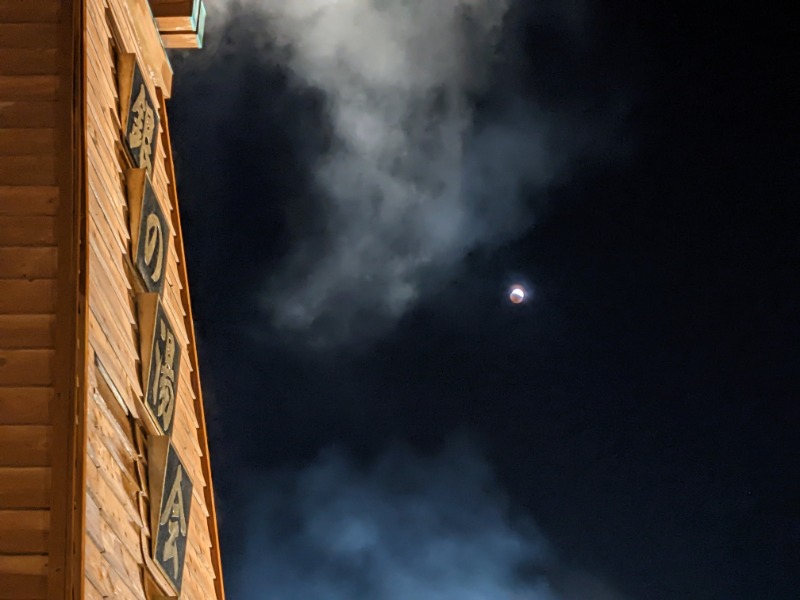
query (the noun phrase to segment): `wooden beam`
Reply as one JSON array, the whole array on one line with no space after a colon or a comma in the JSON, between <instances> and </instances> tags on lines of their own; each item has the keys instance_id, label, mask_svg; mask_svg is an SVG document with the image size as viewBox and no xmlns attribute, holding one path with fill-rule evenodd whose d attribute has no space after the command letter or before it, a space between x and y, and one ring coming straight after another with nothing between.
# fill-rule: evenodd
<instances>
[{"instance_id":1,"label":"wooden beam","mask_svg":"<svg viewBox=\"0 0 800 600\"><path fill-rule=\"evenodd\" d=\"M37 0L33 2L30 0L3 0L0 4L0 22L9 23L41 23L48 22L53 23L58 22L60 15L60 4L59 0ZM64 6L69 3L63 2Z\"/></svg>"},{"instance_id":2,"label":"wooden beam","mask_svg":"<svg viewBox=\"0 0 800 600\"><path fill-rule=\"evenodd\" d=\"M201 0L150 0L150 5L160 31L192 31L196 26L198 17L202 3Z\"/></svg>"},{"instance_id":3,"label":"wooden beam","mask_svg":"<svg viewBox=\"0 0 800 600\"><path fill-rule=\"evenodd\" d=\"M0 425L0 467L49 467L50 459L51 426L47 425Z\"/></svg>"},{"instance_id":4,"label":"wooden beam","mask_svg":"<svg viewBox=\"0 0 800 600\"><path fill-rule=\"evenodd\" d=\"M162 39L165 47L171 49L197 49L202 47L202 35L199 36L197 33L162 33Z\"/></svg>"},{"instance_id":5,"label":"wooden beam","mask_svg":"<svg viewBox=\"0 0 800 600\"><path fill-rule=\"evenodd\" d=\"M203 44L206 14L205 6L203 0L150 0L150 4L165 47L170 48L201 48Z\"/></svg>"},{"instance_id":6,"label":"wooden beam","mask_svg":"<svg viewBox=\"0 0 800 600\"><path fill-rule=\"evenodd\" d=\"M86 133L84 129L86 106L86 46L85 42L86 0L61 1L64 12L59 35L59 72L64 92L57 103L57 144L62 150L57 166L60 189L57 231L59 277L57 281L56 343L55 400L51 408L52 426L52 471L48 583L47 600L76 600L84 597L86 414L88 363L87 287L88 283L88 232L86 174Z\"/></svg>"},{"instance_id":7,"label":"wooden beam","mask_svg":"<svg viewBox=\"0 0 800 600\"><path fill-rule=\"evenodd\" d=\"M0 48L57 48L57 35L58 23L12 23L4 22L0 24Z\"/></svg>"},{"instance_id":8,"label":"wooden beam","mask_svg":"<svg viewBox=\"0 0 800 600\"><path fill-rule=\"evenodd\" d=\"M51 467L0 467L0 505L0 509L24 509L28 510L49 508L51 497Z\"/></svg>"},{"instance_id":9,"label":"wooden beam","mask_svg":"<svg viewBox=\"0 0 800 600\"><path fill-rule=\"evenodd\" d=\"M49 387L0 387L0 424L50 424L49 414L50 407L54 399L54 390Z\"/></svg>"},{"instance_id":10,"label":"wooden beam","mask_svg":"<svg viewBox=\"0 0 800 600\"><path fill-rule=\"evenodd\" d=\"M4 555L19 554L27 554L40 555L46 553L49 528L49 510L0 510L0 554Z\"/></svg>"}]
</instances>

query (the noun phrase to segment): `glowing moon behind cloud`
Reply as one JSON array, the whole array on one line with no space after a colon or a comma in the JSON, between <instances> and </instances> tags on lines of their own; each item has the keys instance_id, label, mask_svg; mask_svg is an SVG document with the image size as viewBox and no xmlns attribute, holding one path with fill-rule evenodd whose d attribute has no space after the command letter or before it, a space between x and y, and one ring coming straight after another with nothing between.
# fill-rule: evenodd
<instances>
[{"instance_id":1,"label":"glowing moon behind cloud","mask_svg":"<svg viewBox=\"0 0 800 600\"><path fill-rule=\"evenodd\" d=\"M517 304L522 303L525 298L525 292L523 288L519 286L514 286L509 294L509 298L513 304Z\"/></svg>"}]
</instances>

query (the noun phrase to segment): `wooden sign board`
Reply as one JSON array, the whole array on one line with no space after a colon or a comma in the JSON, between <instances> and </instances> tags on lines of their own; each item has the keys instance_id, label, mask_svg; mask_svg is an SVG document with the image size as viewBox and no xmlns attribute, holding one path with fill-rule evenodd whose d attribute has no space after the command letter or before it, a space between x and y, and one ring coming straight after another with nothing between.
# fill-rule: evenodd
<instances>
[{"instance_id":1,"label":"wooden sign board","mask_svg":"<svg viewBox=\"0 0 800 600\"><path fill-rule=\"evenodd\" d=\"M171 234L169 224L148 177L145 169L130 169L127 174L127 185L133 260L148 292L161 293L166 277L168 254L168 245Z\"/></svg>"},{"instance_id":2,"label":"wooden sign board","mask_svg":"<svg viewBox=\"0 0 800 600\"><path fill-rule=\"evenodd\" d=\"M192 498L192 482L174 447L166 436L151 436L149 440L148 460L150 485L152 550L154 561L158 564L177 592L180 593L183 574Z\"/></svg>"},{"instance_id":3,"label":"wooden sign board","mask_svg":"<svg viewBox=\"0 0 800 600\"><path fill-rule=\"evenodd\" d=\"M142 364L143 400L146 420L150 423L149 429L169 437L174 425L177 402L177 391L179 370L181 359L181 347L174 328L168 318L160 302L157 294L143 294L138 297L138 305Z\"/></svg>"},{"instance_id":4,"label":"wooden sign board","mask_svg":"<svg viewBox=\"0 0 800 600\"><path fill-rule=\"evenodd\" d=\"M120 106L120 121L123 131L123 145L127 151L134 167L146 169L151 174L157 146L159 127L159 115L152 97L145 82L144 76L134 54L118 54L117 65Z\"/></svg>"}]
</instances>

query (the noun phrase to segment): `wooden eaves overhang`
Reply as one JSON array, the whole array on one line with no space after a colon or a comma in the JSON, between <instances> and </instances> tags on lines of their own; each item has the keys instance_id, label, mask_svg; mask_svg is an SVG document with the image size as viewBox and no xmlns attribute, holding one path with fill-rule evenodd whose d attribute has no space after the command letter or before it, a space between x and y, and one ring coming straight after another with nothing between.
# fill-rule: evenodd
<instances>
[{"instance_id":1,"label":"wooden eaves overhang","mask_svg":"<svg viewBox=\"0 0 800 600\"><path fill-rule=\"evenodd\" d=\"M151 8L161 37L166 48L202 48L206 14L205 6L202 0L150 0Z\"/></svg>"}]
</instances>

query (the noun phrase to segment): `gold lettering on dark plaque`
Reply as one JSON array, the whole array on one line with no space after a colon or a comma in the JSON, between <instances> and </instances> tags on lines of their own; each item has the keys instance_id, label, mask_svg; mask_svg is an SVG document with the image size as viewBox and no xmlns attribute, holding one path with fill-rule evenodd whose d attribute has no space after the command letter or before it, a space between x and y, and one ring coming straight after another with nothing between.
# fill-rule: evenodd
<instances>
[{"instance_id":1,"label":"gold lettering on dark plaque","mask_svg":"<svg viewBox=\"0 0 800 600\"><path fill-rule=\"evenodd\" d=\"M120 88L121 96L124 133L124 141L131 158L134 167L146 169L151 175L157 143L159 117L152 97L149 91L138 63L133 55L125 55L121 58L119 68L121 80ZM128 94L126 98L121 95Z\"/></svg>"},{"instance_id":2,"label":"gold lettering on dark plaque","mask_svg":"<svg viewBox=\"0 0 800 600\"><path fill-rule=\"evenodd\" d=\"M192 493L192 483L174 447L170 443L167 453L160 507L154 535L154 557L179 592L181 586L189 524Z\"/></svg>"},{"instance_id":3,"label":"gold lettering on dark plaque","mask_svg":"<svg viewBox=\"0 0 800 600\"><path fill-rule=\"evenodd\" d=\"M133 121L128 131L128 147L132 152L136 166L141 168L145 168L148 172L152 172L152 158L155 127L155 111L152 103L148 102L147 92L144 84L141 84L137 97L131 109L131 116Z\"/></svg>"},{"instance_id":4,"label":"gold lettering on dark plaque","mask_svg":"<svg viewBox=\"0 0 800 600\"><path fill-rule=\"evenodd\" d=\"M158 215L152 213L147 215L145 226L144 261L145 265L151 269L151 279L156 282L161 281L161 277L163 273L163 267L165 251L164 240L164 232Z\"/></svg>"},{"instance_id":5,"label":"gold lettering on dark plaque","mask_svg":"<svg viewBox=\"0 0 800 600\"><path fill-rule=\"evenodd\" d=\"M144 176L141 206L141 213L138 229L136 255L136 265L148 291L160 293L163 288L165 278L167 250L170 232L167 220L148 178Z\"/></svg>"},{"instance_id":6,"label":"gold lettering on dark plaque","mask_svg":"<svg viewBox=\"0 0 800 600\"><path fill-rule=\"evenodd\" d=\"M180 347L173 329L159 302L157 311L149 371L149 379L145 394L147 407L156 420L161 430L168 437L173 429L176 404L176 389L181 356Z\"/></svg>"},{"instance_id":7,"label":"gold lettering on dark plaque","mask_svg":"<svg viewBox=\"0 0 800 600\"><path fill-rule=\"evenodd\" d=\"M180 560L177 542L179 537L186 537L187 531L186 513L181 488L183 472L179 464L167 501L164 506L159 521L160 526L167 525L168 537L163 543L161 558L163 564L172 562L172 570L171 575L173 579L177 579Z\"/></svg>"}]
</instances>

